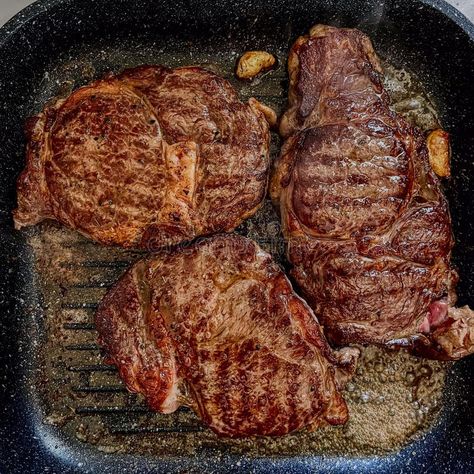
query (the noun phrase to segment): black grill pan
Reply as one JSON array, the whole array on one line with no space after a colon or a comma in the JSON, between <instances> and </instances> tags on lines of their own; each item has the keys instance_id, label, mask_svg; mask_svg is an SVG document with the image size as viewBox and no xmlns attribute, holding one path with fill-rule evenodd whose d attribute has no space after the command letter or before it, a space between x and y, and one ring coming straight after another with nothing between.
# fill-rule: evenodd
<instances>
[{"instance_id":1,"label":"black grill pan","mask_svg":"<svg viewBox=\"0 0 474 474\"><path fill-rule=\"evenodd\" d=\"M226 443L211 437L193 414L183 409L169 418L150 413L137 396L126 393L113 367L102 365L91 317L102 294L140 253L102 248L52 223L24 232L14 232L11 213L15 205L15 180L24 165L24 119L40 110L50 98L68 93L74 88L101 75L143 63L202 64L229 77L246 99L250 94L281 111L287 90L285 60L290 44L316 22L363 29L372 37L378 54L391 65L415 74L438 112L441 123L451 133L453 153L452 178L446 184L456 241L453 259L460 272L459 303L474 306L474 205L474 26L445 2L437 0L299 0L49 0L37 2L24 10L0 30L0 153L0 248L2 253L0 279L0 473L264 472L474 473L474 358L467 358L448 368L441 410L420 433L413 433L397 449L381 450L375 445L355 453L333 444L331 448L302 452L297 434L293 446L258 440L249 442L255 446ZM237 55L249 49L265 49L278 55L280 67L253 86L235 82L232 73ZM388 430L404 415L396 412L383 421ZM252 237L253 221L239 229ZM272 252L281 258L282 245L273 245ZM278 151L278 138L273 139L273 155ZM386 360L399 356L388 354Z\"/></svg>"}]
</instances>

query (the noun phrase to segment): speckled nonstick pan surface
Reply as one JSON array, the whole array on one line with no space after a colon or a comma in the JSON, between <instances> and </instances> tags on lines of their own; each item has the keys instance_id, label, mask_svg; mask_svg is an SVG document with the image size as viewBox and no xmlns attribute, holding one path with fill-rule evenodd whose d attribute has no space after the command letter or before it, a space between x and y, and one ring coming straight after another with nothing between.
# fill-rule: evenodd
<instances>
[{"instance_id":1,"label":"speckled nonstick pan surface","mask_svg":"<svg viewBox=\"0 0 474 474\"><path fill-rule=\"evenodd\" d=\"M366 350L359 371L346 393L352 417L347 427L321 431L312 436L302 432L282 439L220 440L201 425L196 416L184 409L169 417L149 412L139 397L126 392L114 369L103 364L91 318L102 294L140 253L101 247L50 222L24 232L13 231L11 212L15 205L15 181L24 164L23 124L28 116L40 110L51 97L67 94L74 88L106 73L143 63L202 64L230 78L244 99L252 95L281 111L285 104L287 88L285 61L290 44L316 22L364 29L373 39L377 52L392 69L394 81L407 87L394 98L399 102L412 93L433 105L443 126L451 133L453 152L452 177L446 185L457 243L453 259L460 272L459 303L474 305L474 205L474 26L445 2L434 0L271 1L179 0L54 0L36 2L0 29L0 159L0 248L2 253L0 279L0 473L46 472L337 472L474 472L474 359L470 357L451 366L418 360L401 353L386 353L377 349ZM252 85L235 82L232 69L239 54L249 49L265 49L279 56L279 68ZM278 222L268 202L260 213L238 229L257 240L285 265ZM278 152L278 137L273 137L272 155Z\"/></svg>"}]
</instances>

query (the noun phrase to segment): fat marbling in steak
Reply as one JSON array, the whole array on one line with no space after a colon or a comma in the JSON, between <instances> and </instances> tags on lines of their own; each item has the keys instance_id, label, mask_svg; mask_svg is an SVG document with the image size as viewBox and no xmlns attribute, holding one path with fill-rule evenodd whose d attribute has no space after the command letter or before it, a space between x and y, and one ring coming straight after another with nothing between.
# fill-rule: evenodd
<instances>
[{"instance_id":1,"label":"fat marbling in steak","mask_svg":"<svg viewBox=\"0 0 474 474\"><path fill-rule=\"evenodd\" d=\"M181 405L189 406L218 434L232 437L256 435L282 435L305 427L313 429L326 424L343 424L348 418L347 407L339 391L344 381L353 372L359 350L352 348L332 351L326 342L314 313L294 292L288 279L269 255L251 240L235 235L219 235L185 247L154 255L135 264L107 294L100 305L95 319L101 343L129 389L143 394L151 408L163 413L171 413Z\"/></svg>"},{"instance_id":2,"label":"fat marbling in steak","mask_svg":"<svg viewBox=\"0 0 474 474\"><path fill-rule=\"evenodd\" d=\"M338 344L369 343L407 346L419 354L441 359L457 359L474 351L474 316L469 308L454 308L457 275L450 265L450 254L453 243L449 210L438 179L430 167L425 137L419 129L411 126L389 108L389 97L382 84L382 69L368 37L358 30L317 25L305 36L298 39L292 48L289 58L290 89L289 106L280 123L280 133L286 139L272 179L271 195L281 214L283 230L288 243L288 257L293 266L292 274L324 327L329 339Z\"/></svg>"}]
</instances>

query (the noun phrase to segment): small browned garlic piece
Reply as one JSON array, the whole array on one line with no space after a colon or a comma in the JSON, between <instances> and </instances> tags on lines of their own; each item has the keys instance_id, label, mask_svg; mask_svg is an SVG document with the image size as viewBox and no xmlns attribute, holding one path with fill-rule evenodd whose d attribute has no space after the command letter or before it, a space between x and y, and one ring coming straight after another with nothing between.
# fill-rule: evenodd
<instances>
[{"instance_id":1,"label":"small browned garlic piece","mask_svg":"<svg viewBox=\"0 0 474 474\"><path fill-rule=\"evenodd\" d=\"M427 140L427 146L429 154L429 160L431 167L436 174L441 177L446 177L450 176L450 153L449 134L443 130L437 129L429 133Z\"/></svg>"},{"instance_id":2,"label":"small browned garlic piece","mask_svg":"<svg viewBox=\"0 0 474 474\"><path fill-rule=\"evenodd\" d=\"M271 69L275 65L276 61L275 57L270 53L263 51L246 51L240 58L237 65L236 74L239 79L252 79L261 73Z\"/></svg>"}]
</instances>

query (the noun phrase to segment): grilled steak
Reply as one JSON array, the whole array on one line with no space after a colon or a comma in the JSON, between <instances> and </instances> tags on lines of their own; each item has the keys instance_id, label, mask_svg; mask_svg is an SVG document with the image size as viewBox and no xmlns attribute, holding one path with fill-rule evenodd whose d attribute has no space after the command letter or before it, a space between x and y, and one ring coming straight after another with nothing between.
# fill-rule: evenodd
<instances>
[{"instance_id":1,"label":"grilled steak","mask_svg":"<svg viewBox=\"0 0 474 474\"><path fill-rule=\"evenodd\" d=\"M353 370L358 354L358 349L348 348L333 353L328 346L312 311L293 291L288 279L270 257L251 240L235 235L219 235L187 247L159 254L136 263L106 295L95 316L101 343L129 389L143 394L152 409L169 414L182 405L191 406L215 432L226 436L281 435L306 427L313 429L323 424L342 424L348 419L347 407L339 391L340 385Z\"/></svg>"},{"instance_id":2,"label":"grilled steak","mask_svg":"<svg viewBox=\"0 0 474 474\"><path fill-rule=\"evenodd\" d=\"M280 132L286 139L271 184L271 196L281 212L283 230L288 242L288 257L293 266L292 274L323 324L330 340L336 343L371 343L407 346L419 354L437 358L459 358L474 351L474 313L467 308L454 309L456 273L450 266L450 254L453 242L449 212L438 179L430 168L425 138L420 130L411 126L389 109L389 98L382 84L381 67L369 39L360 31L316 25L308 36L298 38L289 56L290 87L289 107L280 124Z\"/></svg>"},{"instance_id":3,"label":"grilled steak","mask_svg":"<svg viewBox=\"0 0 474 474\"><path fill-rule=\"evenodd\" d=\"M240 102L235 91L227 81L211 72L195 67L173 69L147 66L126 71L118 77L111 76L76 91L66 99L57 101L28 123L28 142L27 165L18 182L18 208L14 214L16 228L37 223L46 218L54 219L102 243L134 247L153 248L192 239L196 236L234 229L241 221L254 213L264 198L268 173L269 131L264 112L268 111L253 98L247 105Z\"/></svg>"}]
</instances>

